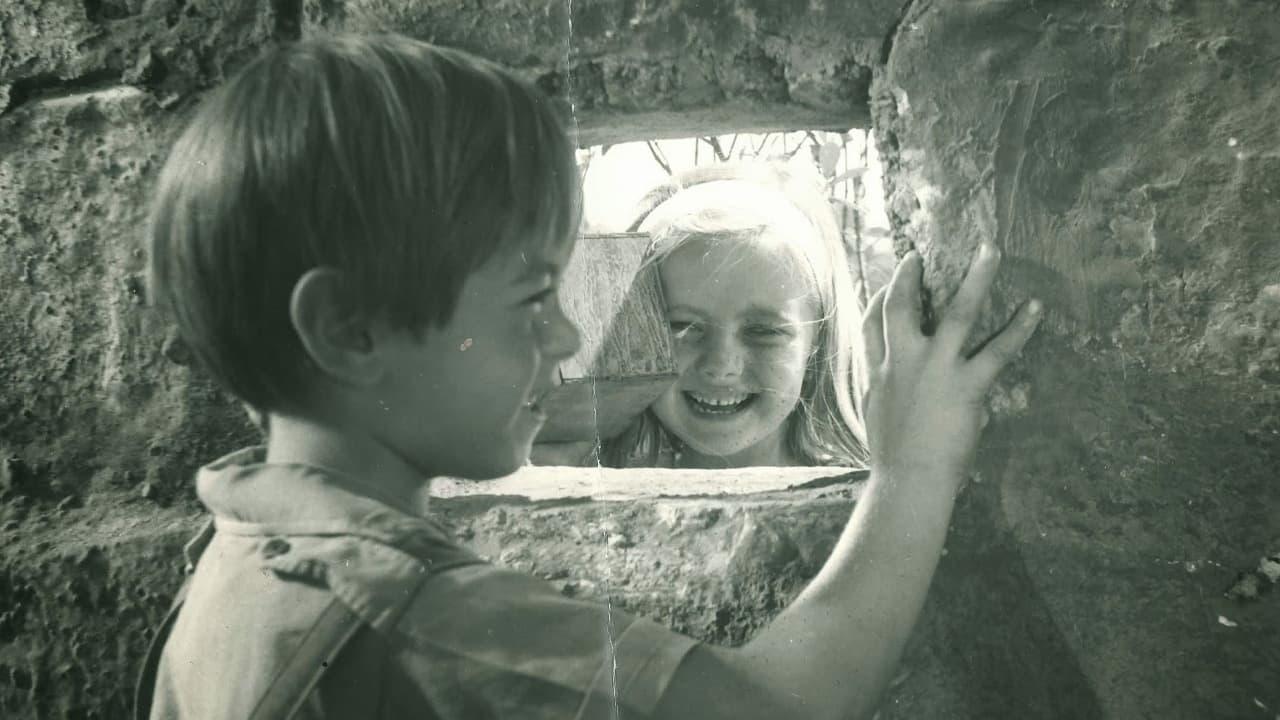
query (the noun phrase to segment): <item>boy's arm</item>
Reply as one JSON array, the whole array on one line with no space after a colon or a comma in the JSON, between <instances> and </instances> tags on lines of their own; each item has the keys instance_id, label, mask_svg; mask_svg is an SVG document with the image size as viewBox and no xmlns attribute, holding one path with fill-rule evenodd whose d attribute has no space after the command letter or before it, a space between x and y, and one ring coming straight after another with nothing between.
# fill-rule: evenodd
<instances>
[{"instance_id":1,"label":"boy's arm","mask_svg":"<svg viewBox=\"0 0 1280 720\"><path fill-rule=\"evenodd\" d=\"M690 653L673 678L654 717L664 718L782 718L856 718L868 716L888 681L920 609L943 543L954 494L946 488L929 487L934 478L896 478L874 473L850 521L822 571L794 603L747 645L739 649L699 646Z\"/></svg>"},{"instance_id":2,"label":"boy's arm","mask_svg":"<svg viewBox=\"0 0 1280 720\"><path fill-rule=\"evenodd\" d=\"M964 358L961 350L996 273L999 252L984 245L935 336L927 337L920 332L920 258L912 252L900 264L889 286L872 300L864 324L870 382L866 413L872 461L872 476L828 562L794 603L748 644L738 649L701 646L692 651L673 677L654 715L663 718L847 718L869 716L890 677L923 602L943 545L956 492L981 430L983 398L999 370L1017 353L1033 331L1039 318L1038 303L1025 305L1006 328L971 359Z\"/></svg>"}]
</instances>

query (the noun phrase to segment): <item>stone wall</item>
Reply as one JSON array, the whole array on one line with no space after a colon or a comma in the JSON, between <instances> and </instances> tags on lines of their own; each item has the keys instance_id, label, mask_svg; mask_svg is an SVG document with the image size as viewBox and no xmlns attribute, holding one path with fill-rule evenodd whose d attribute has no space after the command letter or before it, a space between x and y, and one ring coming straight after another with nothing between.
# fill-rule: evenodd
<instances>
[{"instance_id":1,"label":"stone wall","mask_svg":"<svg viewBox=\"0 0 1280 720\"><path fill-rule=\"evenodd\" d=\"M1280 8L1273 2L919 2L904 17L873 91L875 126L889 161L889 205L898 244L922 249L935 298L952 292L973 246L989 237L1005 248L1007 272L992 301L993 321L1031 294L1045 299L1051 313L1019 366L1006 375L994 402L1007 416L989 429L978 470L983 481L969 499L983 505L1020 560L1110 717L1268 717L1280 708L1273 678L1280 677L1280 606L1274 594L1252 603L1223 597L1237 577L1280 549L1280 486L1275 481L1280 452L1280 286L1280 91L1274 83Z\"/></svg>"},{"instance_id":2,"label":"stone wall","mask_svg":"<svg viewBox=\"0 0 1280 720\"><path fill-rule=\"evenodd\" d=\"M237 409L187 366L146 304L139 233L150 183L173 132L199 97L259 47L314 31L393 29L489 54L573 101L584 142L767 128L875 126L884 159L897 244L922 250L934 299L948 297L977 241L993 237L1006 251L1005 275L992 300L989 327L1030 294L1043 298L1051 310L1043 328L993 396L994 419L959 509L932 595L881 717L1271 717L1280 711L1280 599L1259 560L1280 552L1280 280L1277 55L1280 7L1267 0L863 0L859 2L504 0L483 5L392 0L43 0L0 7L0 482L0 716L120 717L145 636L177 581L177 547L196 522L188 478L196 463L253 437ZM458 498L440 506L457 526L498 560L543 574L567 592L611 597L710 641L740 642L782 606L821 563L852 503L853 485L743 497L585 502Z\"/></svg>"},{"instance_id":3,"label":"stone wall","mask_svg":"<svg viewBox=\"0 0 1280 720\"><path fill-rule=\"evenodd\" d=\"M446 498L436 501L436 512L479 552L492 560L540 576L568 595L609 601L712 643L740 644L785 606L816 572L832 548L861 488L859 474L753 494L590 501L574 496L531 500L515 495ZM28 555L6 557L0 569L0 592L15 602L0 618L0 713L5 717L125 717L131 700L131 684L147 640L181 577L181 548L203 519L182 509L145 507L138 501L120 500L112 505L70 509L27 530ZM988 519L963 506L961 517L900 673L886 697L881 718L957 717L1098 718L1099 702L1015 552L987 538ZM731 487L738 478L732 471L699 471L705 488ZM567 486L598 487L594 470L564 469ZM620 484L644 480L644 471L618 471ZM519 482L504 484L504 490L519 492Z\"/></svg>"}]
</instances>

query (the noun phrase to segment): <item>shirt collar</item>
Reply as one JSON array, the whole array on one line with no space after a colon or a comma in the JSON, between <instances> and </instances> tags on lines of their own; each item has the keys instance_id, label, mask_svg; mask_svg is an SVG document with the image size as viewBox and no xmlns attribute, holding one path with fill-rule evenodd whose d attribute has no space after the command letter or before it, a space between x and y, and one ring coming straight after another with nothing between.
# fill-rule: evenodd
<instances>
[{"instance_id":1,"label":"shirt collar","mask_svg":"<svg viewBox=\"0 0 1280 720\"><path fill-rule=\"evenodd\" d=\"M392 545L402 545L425 535L434 540L452 541L451 534L432 520L379 500L377 483L328 468L296 463L267 463L265 447L257 446L234 452L201 468L197 474L197 495L220 522L231 521L242 532L269 534L363 535Z\"/></svg>"}]
</instances>

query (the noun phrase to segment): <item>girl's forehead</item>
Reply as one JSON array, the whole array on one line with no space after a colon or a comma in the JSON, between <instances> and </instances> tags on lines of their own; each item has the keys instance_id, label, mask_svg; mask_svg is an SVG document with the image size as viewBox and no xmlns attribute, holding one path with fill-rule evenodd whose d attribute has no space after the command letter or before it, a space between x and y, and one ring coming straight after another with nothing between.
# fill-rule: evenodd
<instances>
[{"instance_id":1,"label":"girl's forehead","mask_svg":"<svg viewBox=\"0 0 1280 720\"><path fill-rule=\"evenodd\" d=\"M763 307L785 308L797 303L808 305L816 303L817 293L807 262L794 247L766 233L754 239L706 237L689 239L666 255L660 263L659 270L668 302L672 304L691 304L707 310L749 309Z\"/></svg>"},{"instance_id":2,"label":"girl's forehead","mask_svg":"<svg viewBox=\"0 0 1280 720\"><path fill-rule=\"evenodd\" d=\"M689 238L667 253L660 263L662 268L698 267L700 271L709 271L718 276L732 277L743 274L743 270L770 269L779 274L804 276L807 262L802 253L786 239L766 230L752 237L732 236L702 236Z\"/></svg>"}]
</instances>

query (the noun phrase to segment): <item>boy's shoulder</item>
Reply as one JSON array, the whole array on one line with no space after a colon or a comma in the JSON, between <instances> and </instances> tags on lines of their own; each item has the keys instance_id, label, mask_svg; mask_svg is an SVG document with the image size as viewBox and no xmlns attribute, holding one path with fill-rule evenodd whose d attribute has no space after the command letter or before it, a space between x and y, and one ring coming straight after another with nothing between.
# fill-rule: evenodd
<instances>
[{"instance_id":1,"label":"boy's shoulder","mask_svg":"<svg viewBox=\"0 0 1280 720\"><path fill-rule=\"evenodd\" d=\"M186 603L166 647L159 687L212 698L234 688L245 689L243 672L215 692L217 671L205 665L197 674L183 668L189 656L211 657L207 649L214 646L230 668L254 668L254 677L270 676L297 638L305 637L324 607L336 598L368 628L347 654L361 659L334 664L320 687L356 687L387 707L408 712L404 698L421 698L438 717L469 717L480 711L496 717L594 717L593 702L607 710L616 698L642 717L652 711L675 668L695 642L658 625L600 605L565 597L543 580L493 566L456 543L448 531L430 519L406 515L343 488L342 480L315 468L259 466L251 452L220 461L201 472L200 495L215 512L216 529L198 561ZM351 681L372 665L389 669L376 685Z\"/></svg>"}]
</instances>

